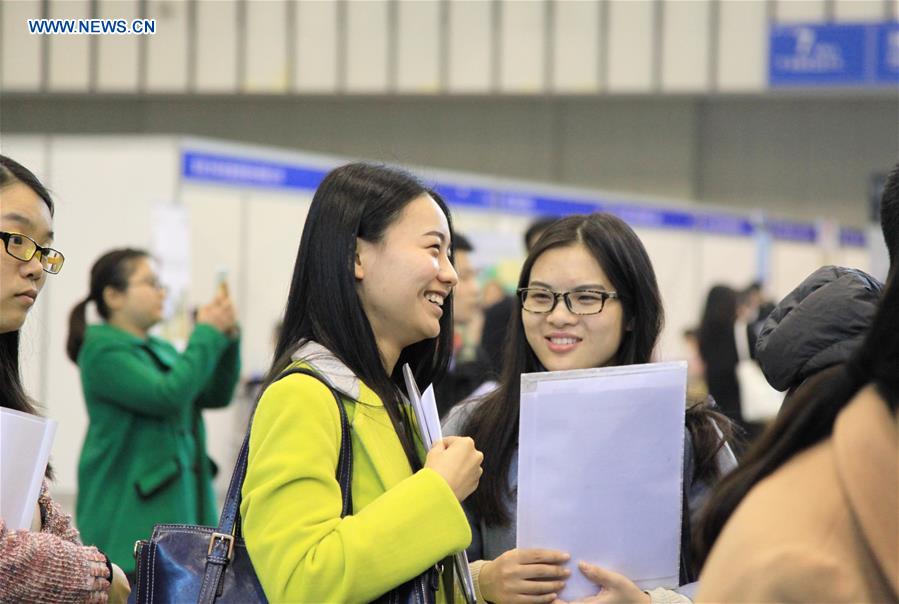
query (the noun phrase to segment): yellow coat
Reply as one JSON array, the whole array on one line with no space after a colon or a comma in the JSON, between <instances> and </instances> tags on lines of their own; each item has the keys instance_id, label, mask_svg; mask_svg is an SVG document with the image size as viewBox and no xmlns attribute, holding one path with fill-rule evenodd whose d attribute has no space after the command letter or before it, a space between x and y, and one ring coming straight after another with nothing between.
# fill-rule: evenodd
<instances>
[{"instance_id":1,"label":"yellow coat","mask_svg":"<svg viewBox=\"0 0 899 604\"><path fill-rule=\"evenodd\" d=\"M463 509L445 480L431 469L423 469L413 474L381 399L361 381L355 379L356 401L343 399L351 426L354 461L352 483L354 514L341 519L341 490L335 477L341 436L339 415L332 393L316 379L295 373L267 387L258 405L253 422L241 512L243 535L255 570L268 599L273 602L368 602L426 570L429 566L468 546L472 537ZM343 392L339 379L329 381Z\"/></svg>"}]
</instances>

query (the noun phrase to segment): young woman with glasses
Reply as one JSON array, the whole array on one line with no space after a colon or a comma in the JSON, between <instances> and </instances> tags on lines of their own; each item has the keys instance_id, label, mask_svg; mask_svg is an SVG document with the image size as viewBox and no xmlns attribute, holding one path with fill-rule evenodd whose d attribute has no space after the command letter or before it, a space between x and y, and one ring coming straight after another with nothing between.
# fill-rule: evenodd
<instances>
[{"instance_id":1,"label":"young woman with glasses","mask_svg":"<svg viewBox=\"0 0 899 604\"><path fill-rule=\"evenodd\" d=\"M31 172L10 158L0 155L0 239L4 248L0 255L0 407L35 415L35 407L23 388L19 371L19 331L45 283L46 275L59 273L64 263L64 255L50 246L54 237L52 229L54 204L47 190ZM37 501L30 530L11 531L0 517L0 602L125 602L130 591L123 572L95 547L83 545L79 533L73 526L70 517L51 499L45 479ZM48 465L45 475L50 480L52 473Z\"/></svg>"},{"instance_id":2,"label":"young woman with glasses","mask_svg":"<svg viewBox=\"0 0 899 604\"><path fill-rule=\"evenodd\" d=\"M503 370L497 390L485 397L456 407L447 419L444 433L471 436L485 454L484 474L479 487L466 504L474 537L469 553L480 599L493 602L553 602L570 575L568 554L560 551L515 548L520 375L527 372L581 369L650 362L663 324L663 309L654 271L642 242L624 222L610 214L575 215L552 223L541 236L525 261L519 280L519 302L513 313L514 328L505 350ZM685 523L697 511L710 485L735 462L723 435L730 433L728 419L709 409L709 402L688 402L685 448ZM591 566L582 566L580 570L603 586L602 602L684 601L685 596L662 588L646 594L622 575ZM682 546L682 584L692 582L687 531Z\"/></svg>"},{"instance_id":3,"label":"young woman with glasses","mask_svg":"<svg viewBox=\"0 0 899 604\"><path fill-rule=\"evenodd\" d=\"M240 362L238 328L231 300L224 291L197 312L196 325L182 354L169 343L148 333L162 318L165 288L161 286L153 260L144 250L118 249L102 255L91 268L89 295L71 311L67 349L69 357L79 366L89 422L78 466L77 518L84 537L97 544L128 573L134 573L134 541L147 538L156 523L217 524L217 509L212 486L215 465L207 456L202 409L227 406L239 378ZM86 310L91 303L102 321L87 325Z\"/></svg>"},{"instance_id":4,"label":"young woman with glasses","mask_svg":"<svg viewBox=\"0 0 899 604\"><path fill-rule=\"evenodd\" d=\"M241 512L243 535L252 563L267 597L274 602L370 602L418 576L469 544L471 533L460 503L477 487L482 456L468 438L445 439L431 448L422 464L423 451L404 400L402 366L409 363L420 385L431 383L448 365L452 347L452 291L458 280L451 262L453 238L449 212L442 200L407 173L384 167L359 163L339 167L328 174L315 193L303 230L275 358L253 418ZM336 476L341 447L352 448L351 514L343 516L344 493ZM336 390L350 422L349 439L342 439L340 414L334 394L316 377L295 373L280 377L285 370L305 367ZM434 573L430 601L447 601L448 591Z\"/></svg>"}]
</instances>

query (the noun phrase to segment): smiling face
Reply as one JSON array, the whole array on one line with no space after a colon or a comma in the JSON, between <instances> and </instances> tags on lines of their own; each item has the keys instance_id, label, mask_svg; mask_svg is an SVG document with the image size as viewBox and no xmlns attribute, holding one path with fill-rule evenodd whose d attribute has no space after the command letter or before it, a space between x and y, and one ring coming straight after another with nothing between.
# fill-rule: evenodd
<instances>
[{"instance_id":1,"label":"smiling face","mask_svg":"<svg viewBox=\"0 0 899 604\"><path fill-rule=\"evenodd\" d=\"M407 204L399 216L388 228L380 241L372 243L358 238L355 268L357 291L363 308L374 333L379 349L386 360L395 362L403 348L420 341L440 335L440 319L445 311L444 302L458 281L458 277L449 259L450 233L447 218L436 202L428 195L422 195Z\"/></svg>"},{"instance_id":2,"label":"smiling face","mask_svg":"<svg viewBox=\"0 0 899 604\"><path fill-rule=\"evenodd\" d=\"M4 248L0 253L0 334L19 330L45 282L46 274L43 270L38 253L30 261L24 262L9 255ZM49 246L52 242L52 218L47 204L31 189L23 183L16 181L0 189L0 230L26 235L42 246Z\"/></svg>"},{"instance_id":3,"label":"smiling face","mask_svg":"<svg viewBox=\"0 0 899 604\"><path fill-rule=\"evenodd\" d=\"M619 300L607 299L601 313L590 315L576 315L570 312L560 297L552 312L541 314L532 313L522 309L522 321L527 341L542 365L549 371L602 367L613 363L622 339L624 319L623 310ZM577 243L570 246L551 248L539 256L532 266L528 287L539 287L559 292L586 289L613 292L615 289L596 259L583 244Z\"/></svg>"}]
</instances>

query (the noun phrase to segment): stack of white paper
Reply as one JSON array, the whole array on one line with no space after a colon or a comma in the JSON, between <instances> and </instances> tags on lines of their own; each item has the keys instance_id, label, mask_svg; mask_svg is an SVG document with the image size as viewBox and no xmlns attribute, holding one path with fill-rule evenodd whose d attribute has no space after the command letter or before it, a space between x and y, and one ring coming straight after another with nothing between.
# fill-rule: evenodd
<instances>
[{"instance_id":1,"label":"stack of white paper","mask_svg":"<svg viewBox=\"0 0 899 604\"><path fill-rule=\"evenodd\" d=\"M677 586L679 574L682 492L682 474L686 379L686 362L678 362L522 375L518 475L517 547L522 548L549 548L570 552L573 563L584 560L625 575L642 588ZM571 564L572 574L560 597L569 601L595 594L598 589Z\"/></svg>"},{"instance_id":2,"label":"stack of white paper","mask_svg":"<svg viewBox=\"0 0 899 604\"><path fill-rule=\"evenodd\" d=\"M0 515L6 523L8 530L30 529L42 481L49 457L57 425L56 421L0 407L0 483L3 487L0 491Z\"/></svg>"},{"instance_id":3,"label":"stack of white paper","mask_svg":"<svg viewBox=\"0 0 899 604\"><path fill-rule=\"evenodd\" d=\"M413 410L422 442L426 450L430 450L434 443L440 441L443 437L436 400L432 385L428 386L423 395L419 393L418 387L409 364L403 364L403 374L409 401ZM454 556L454 567L464 591L465 600L473 604L476 600L472 578L469 569L469 564L466 552L462 551Z\"/></svg>"}]
</instances>

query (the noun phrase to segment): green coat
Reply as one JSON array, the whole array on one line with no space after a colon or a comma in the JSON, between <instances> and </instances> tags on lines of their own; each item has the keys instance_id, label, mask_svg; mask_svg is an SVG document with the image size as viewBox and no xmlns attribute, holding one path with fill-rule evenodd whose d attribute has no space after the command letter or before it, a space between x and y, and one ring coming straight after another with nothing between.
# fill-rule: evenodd
<instances>
[{"instance_id":1,"label":"green coat","mask_svg":"<svg viewBox=\"0 0 899 604\"><path fill-rule=\"evenodd\" d=\"M149 538L155 523L217 524L217 507L211 482L216 468L206 454L205 430L200 410L225 406L230 402L238 380L240 367L239 342L204 324L197 325L184 352L180 354L168 343L152 336L144 340L107 324L89 326L78 360L90 422L79 461L76 518L84 543L96 545L127 573L134 570L133 547L136 540Z\"/></svg>"}]
</instances>

